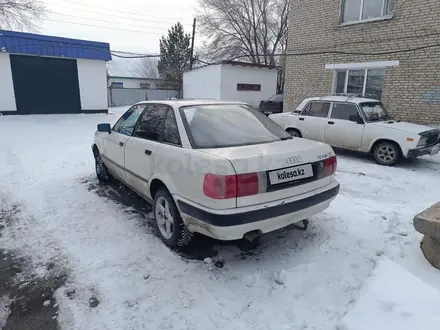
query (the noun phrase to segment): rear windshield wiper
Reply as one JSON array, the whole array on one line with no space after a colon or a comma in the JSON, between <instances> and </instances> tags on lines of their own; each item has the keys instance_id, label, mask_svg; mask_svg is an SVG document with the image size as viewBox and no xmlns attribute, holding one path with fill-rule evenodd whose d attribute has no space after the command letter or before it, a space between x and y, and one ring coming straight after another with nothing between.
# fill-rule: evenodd
<instances>
[{"instance_id":1,"label":"rear windshield wiper","mask_svg":"<svg viewBox=\"0 0 440 330\"><path fill-rule=\"evenodd\" d=\"M281 138L282 141L293 139L293 137L292 136L289 136Z\"/></svg>"}]
</instances>

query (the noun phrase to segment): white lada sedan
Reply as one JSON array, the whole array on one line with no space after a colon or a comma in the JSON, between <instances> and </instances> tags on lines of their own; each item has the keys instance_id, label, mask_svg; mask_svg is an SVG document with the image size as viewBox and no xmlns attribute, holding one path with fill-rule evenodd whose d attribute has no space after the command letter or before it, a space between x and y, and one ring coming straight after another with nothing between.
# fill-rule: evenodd
<instances>
[{"instance_id":1,"label":"white lada sedan","mask_svg":"<svg viewBox=\"0 0 440 330\"><path fill-rule=\"evenodd\" d=\"M92 147L96 165L96 175L101 182L115 178L121 181L153 205L153 211L159 232L164 243L171 248L188 244L194 231L221 240L241 239L247 235L260 235L304 220L326 209L339 192L339 184L334 178L337 162L333 149L324 143L293 137L259 111L246 104L235 102L184 100L141 102L130 108L112 128L110 124L99 124Z\"/></svg>"}]
</instances>

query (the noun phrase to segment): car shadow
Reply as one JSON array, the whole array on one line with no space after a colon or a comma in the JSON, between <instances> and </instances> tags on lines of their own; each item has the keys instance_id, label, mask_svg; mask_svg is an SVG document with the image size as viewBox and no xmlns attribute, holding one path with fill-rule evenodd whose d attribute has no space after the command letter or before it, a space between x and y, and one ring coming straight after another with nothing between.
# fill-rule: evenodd
<instances>
[{"instance_id":1,"label":"car shadow","mask_svg":"<svg viewBox=\"0 0 440 330\"><path fill-rule=\"evenodd\" d=\"M156 235L159 237L154 223L151 205L123 184L115 180L104 184L99 182L95 178L91 179L86 178L80 182L85 185L89 191L94 193L98 196L112 201L123 206L125 214L136 215L138 220L137 225L143 228L147 233Z\"/></svg>"},{"instance_id":2,"label":"car shadow","mask_svg":"<svg viewBox=\"0 0 440 330\"><path fill-rule=\"evenodd\" d=\"M231 259L240 260L252 259L259 260L266 250L272 252L272 246L276 251L285 239L288 243L290 249L293 241L304 239L304 229L302 225L294 224L284 228L265 235L251 242L245 239L230 241L219 241L203 235L197 234L189 245L183 248L174 249L174 252L185 260L204 260L208 258L212 259L215 266L219 268L223 268L224 260L221 256L226 250L228 255L232 255ZM112 201L120 205L126 213L138 215L138 220L137 225L148 234L154 234L159 240L160 237L156 227L152 212L152 206L147 202L123 184L117 181L113 181L105 184L100 183L95 179L90 179L86 178L80 182L87 186L88 191L95 193L98 196ZM277 241L278 247L273 247L273 241ZM313 238L314 233L306 235Z\"/></svg>"}]
</instances>

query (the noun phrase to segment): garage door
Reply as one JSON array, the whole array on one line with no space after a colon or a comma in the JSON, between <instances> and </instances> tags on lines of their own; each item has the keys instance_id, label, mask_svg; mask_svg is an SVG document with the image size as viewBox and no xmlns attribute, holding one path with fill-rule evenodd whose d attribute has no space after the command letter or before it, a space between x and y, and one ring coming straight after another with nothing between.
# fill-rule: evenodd
<instances>
[{"instance_id":1,"label":"garage door","mask_svg":"<svg viewBox=\"0 0 440 330\"><path fill-rule=\"evenodd\" d=\"M23 114L75 113L81 112L81 107L79 86L76 60L17 55L10 55L12 73L17 109L18 113Z\"/></svg>"}]
</instances>

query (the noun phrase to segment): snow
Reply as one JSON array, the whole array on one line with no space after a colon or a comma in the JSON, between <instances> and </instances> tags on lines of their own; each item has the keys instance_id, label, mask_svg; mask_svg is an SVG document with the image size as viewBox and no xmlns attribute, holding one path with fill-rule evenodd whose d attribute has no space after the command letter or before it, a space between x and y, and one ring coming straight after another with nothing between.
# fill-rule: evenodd
<instances>
[{"instance_id":1,"label":"snow","mask_svg":"<svg viewBox=\"0 0 440 330\"><path fill-rule=\"evenodd\" d=\"M253 253L245 253L232 244L219 244L214 247L225 266L218 268L211 262L184 259L168 249L149 228L144 217L130 207L99 195L89 186L96 183L91 146L96 124L104 122L114 123L127 107L110 110L112 114L25 116L1 116L0 121L0 179L0 199L2 207L17 204L20 211L1 232L0 249L6 249L19 256L29 257L35 274L42 277L48 275L47 264L53 262L57 271L67 273L67 284L56 292L61 329L274 329L332 329L343 326L342 319L362 296L362 291L380 259L387 257L435 289L440 291L440 273L431 267L421 254L419 246L421 237L412 227L412 216L438 201L440 156L426 157L390 168L377 165L369 157L345 152L338 152L339 164L337 178L341 184L341 193L328 210L312 218L308 231L283 230L263 237L261 244ZM92 297L100 303L90 306Z\"/></svg>"},{"instance_id":2,"label":"snow","mask_svg":"<svg viewBox=\"0 0 440 330\"><path fill-rule=\"evenodd\" d=\"M391 329L408 330L419 329L423 323L423 330L438 330L440 323L440 292L425 283L395 263L386 258L378 262L377 266L361 291L360 297L353 308L349 312L342 320L347 329L354 330L387 330Z\"/></svg>"},{"instance_id":3,"label":"snow","mask_svg":"<svg viewBox=\"0 0 440 330\"><path fill-rule=\"evenodd\" d=\"M0 329L4 329L2 328L6 325L6 321L10 313L9 304L10 306L11 300L7 297L3 296L2 298L0 295Z\"/></svg>"}]
</instances>

